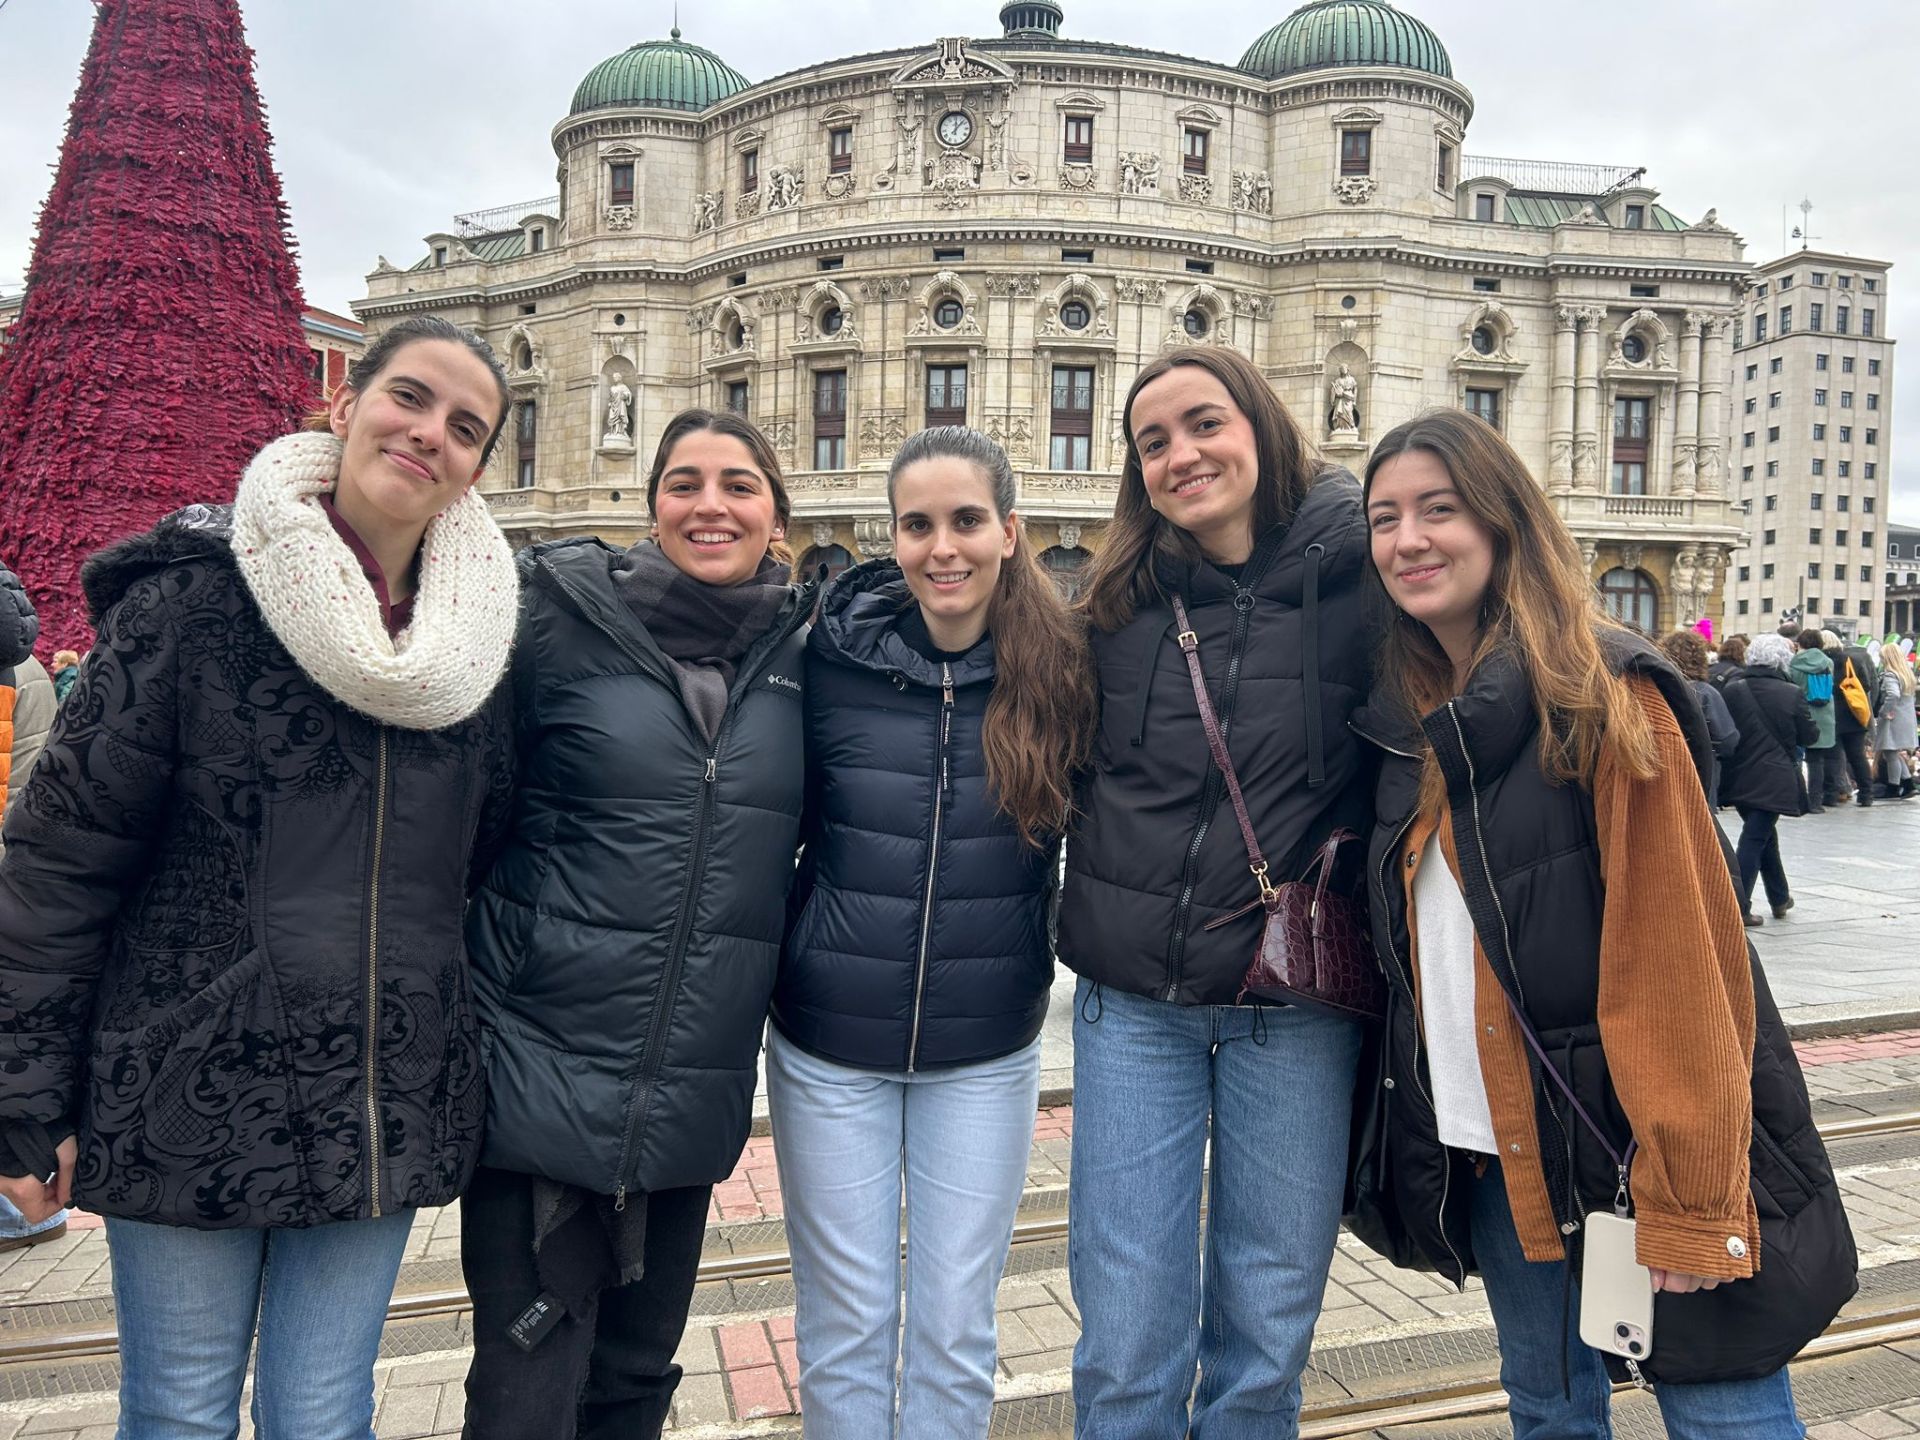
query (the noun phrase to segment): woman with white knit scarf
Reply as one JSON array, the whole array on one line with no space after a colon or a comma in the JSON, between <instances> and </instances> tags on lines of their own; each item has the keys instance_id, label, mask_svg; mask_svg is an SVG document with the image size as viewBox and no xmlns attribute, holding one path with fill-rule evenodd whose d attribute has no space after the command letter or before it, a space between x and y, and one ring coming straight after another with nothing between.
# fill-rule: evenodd
<instances>
[{"instance_id":1,"label":"woman with white knit scarf","mask_svg":"<svg viewBox=\"0 0 1920 1440\"><path fill-rule=\"evenodd\" d=\"M0 901L0 1190L31 1219L73 1201L106 1217L121 1353L120 1440L233 1434L252 1351L254 1433L314 1440L369 1440L373 1371L388 1300L416 1209L450 1203L476 1161L485 1090L461 924L467 889L510 807L512 734L499 689L514 631L518 591L510 551L474 486L509 409L504 375L484 340L430 316L388 329L352 368L318 431L273 441L247 468L232 505L193 505L93 558L83 576L99 637L6 829Z\"/></svg>"}]
</instances>

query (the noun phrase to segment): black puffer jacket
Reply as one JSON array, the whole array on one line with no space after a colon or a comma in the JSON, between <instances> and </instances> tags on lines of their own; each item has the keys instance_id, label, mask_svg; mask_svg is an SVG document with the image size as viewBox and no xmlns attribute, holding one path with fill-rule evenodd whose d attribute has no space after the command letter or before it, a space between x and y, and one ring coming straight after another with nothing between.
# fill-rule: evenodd
<instances>
[{"instance_id":1,"label":"black puffer jacket","mask_svg":"<svg viewBox=\"0 0 1920 1440\"><path fill-rule=\"evenodd\" d=\"M512 752L501 695L469 720L435 733L388 728L341 704L308 680L270 631L235 569L226 508L192 507L91 560L83 577L100 635L7 827L0 871L0 1119L79 1127L76 1203L110 1215L207 1229L304 1226L450 1202L465 1184L477 1151L484 1090L460 924L472 853L506 819Z\"/></svg>"},{"instance_id":2,"label":"black puffer jacket","mask_svg":"<svg viewBox=\"0 0 1920 1440\"><path fill-rule=\"evenodd\" d=\"M1093 636L1101 711L1095 757L1080 789L1080 812L1066 847L1068 872L1059 926L1060 958L1079 974L1104 985L1185 1004L1233 1003L1260 934L1260 911L1208 933L1201 926L1256 897L1244 845L1211 756L1168 601L1142 607L1120 631ZM1333 827L1366 828L1374 756L1356 741L1346 722L1369 691L1372 641L1361 582L1368 552L1359 485L1345 471L1326 474L1310 490L1291 525L1262 536L1238 582L1210 565L1160 577L1162 590L1181 594L1198 636L1201 660L1257 834L1277 880L1294 878Z\"/></svg>"},{"instance_id":3,"label":"black puffer jacket","mask_svg":"<svg viewBox=\"0 0 1920 1440\"><path fill-rule=\"evenodd\" d=\"M1806 814L1807 797L1795 748L1813 745L1818 731L1800 686L1783 672L1770 666L1749 666L1724 685L1722 693L1740 736L1733 758L1726 762L1719 789L1722 803L1787 816Z\"/></svg>"},{"instance_id":4,"label":"black puffer jacket","mask_svg":"<svg viewBox=\"0 0 1920 1440\"><path fill-rule=\"evenodd\" d=\"M484 1163L609 1194L716 1183L729 1173L747 1141L760 1040L775 975L803 802L803 634L813 592L796 588L773 626L741 659L717 742L711 745L683 702L670 662L615 588L612 572L624 553L591 538L522 551L523 612L510 675L521 768L511 837L474 902L468 927L490 1084Z\"/></svg>"},{"instance_id":5,"label":"black puffer jacket","mask_svg":"<svg viewBox=\"0 0 1920 1440\"><path fill-rule=\"evenodd\" d=\"M898 624L912 598L895 562L877 559L844 573L828 591L807 648L807 738L810 785L806 849L792 904L796 916L785 947L773 1008L774 1024L800 1047L846 1066L895 1072L946 1067L1009 1055L1034 1040L1044 1017L1052 968L1046 913L1056 850L1025 844L990 794L980 732L994 677L994 641L986 636L961 659L943 665L925 657L902 637Z\"/></svg>"},{"instance_id":6,"label":"black puffer jacket","mask_svg":"<svg viewBox=\"0 0 1920 1440\"><path fill-rule=\"evenodd\" d=\"M1530 685L1520 665L1498 655L1477 671L1464 694L1420 722L1445 779L1465 902L1481 949L1501 984L1525 1012L1552 1063L1620 1153L1632 1133L1602 1046L1598 1021L1599 959L1605 901L1591 793L1583 786L1551 783L1540 769ZM1851 1233L1790 1041L1750 945L1756 1025L1751 1087L1753 1132L1748 1161L1762 1238L1758 1275L1708 1291L1658 1297L1651 1376L1676 1382L1752 1378L1772 1373L1822 1330L1854 1291L1856 1263ZM1420 784L1419 737L1409 722L1369 709L1354 723L1385 751L1368 865L1375 945L1389 979L1388 1068L1379 1096L1386 1116L1371 1153L1356 1161L1366 1192L1385 1198L1382 1210L1362 1205L1362 1234L1401 1263L1425 1263L1459 1284L1475 1265L1466 1210L1468 1156L1440 1144L1411 972L1406 890L1398 862L1401 839L1416 817ZM1530 1058L1540 1156L1557 1222L1576 1256L1584 1214L1610 1207L1617 1185L1613 1163L1545 1074L1538 1058ZM1676 780L1704 785L1712 749L1687 682L1649 644L1620 632L1602 639L1616 671L1644 674L1659 686L1688 740L1697 775Z\"/></svg>"}]
</instances>

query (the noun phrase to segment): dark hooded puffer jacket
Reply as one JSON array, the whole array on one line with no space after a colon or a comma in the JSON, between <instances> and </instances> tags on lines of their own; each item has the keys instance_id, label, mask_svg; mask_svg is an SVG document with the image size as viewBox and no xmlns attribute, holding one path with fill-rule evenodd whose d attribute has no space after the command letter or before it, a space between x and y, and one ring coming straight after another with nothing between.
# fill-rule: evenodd
<instances>
[{"instance_id":1,"label":"dark hooded puffer jacket","mask_svg":"<svg viewBox=\"0 0 1920 1440\"><path fill-rule=\"evenodd\" d=\"M684 703L670 662L615 588L612 571L624 553L592 538L536 546L520 554L523 611L510 674L521 769L511 837L475 899L468 926L490 1083L484 1164L614 1195L716 1183L730 1172L748 1137L760 1039L774 982L803 805L803 630L813 589L795 588L773 625L740 661L717 742L711 744Z\"/></svg>"},{"instance_id":2,"label":"dark hooded puffer jacket","mask_svg":"<svg viewBox=\"0 0 1920 1440\"><path fill-rule=\"evenodd\" d=\"M1244 843L1210 753L1168 601L1143 606L1118 632L1093 635L1101 711L1094 761L1079 790L1079 813L1067 843L1067 877L1059 925L1060 959L1096 983L1184 1004L1233 1003L1260 937L1260 910L1208 933L1201 926L1257 897ZM1210 565L1160 577L1163 590L1181 594L1198 637L1200 658L1258 838L1277 880L1297 878L1319 844L1339 825L1364 833L1370 808L1374 756L1356 741L1346 722L1370 690L1372 640L1361 582L1368 551L1359 484L1339 470L1321 476L1291 522L1261 537L1238 582Z\"/></svg>"},{"instance_id":3,"label":"dark hooded puffer jacket","mask_svg":"<svg viewBox=\"0 0 1920 1440\"><path fill-rule=\"evenodd\" d=\"M846 572L829 589L807 647L807 739L810 780L806 845L772 1014L783 1035L810 1052L851 1067L898 1072L949 1067L1008 1055L1034 1040L1044 1017L1052 968L1046 916L1056 848L1028 846L996 804L987 781L980 731L995 673L991 636L946 666L926 658L903 639L896 624L913 600L895 562L878 559Z\"/></svg>"},{"instance_id":4,"label":"dark hooded puffer jacket","mask_svg":"<svg viewBox=\"0 0 1920 1440\"><path fill-rule=\"evenodd\" d=\"M477 1154L484 1096L461 925L471 857L504 825L511 788L511 741L502 693L468 720L434 733L387 727L343 705L306 678L269 629L231 558L227 507L195 506L93 558L83 575L99 638L7 825L0 871L0 1120L79 1129L75 1203L107 1215L206 1229L307 1226L450 1202L464 1186Z\"/></svg>"},{"instance_id":5,"label":"dark hooded puffer jacket","mask_svg":"<svg viewBox=\"0 0 1920 1440\"><path fill-rule=\"evenodd\" d=\"M1813 745L1818 731L1800 686L1773 666L1744 667L1721 690L1739 733L1739 743L1721 778L1720 794L1724 804L1786 816L1805 815L1808 801L1795 748Z\"/></svg>"},{"instance_id":6,"label":"dark hooded puffer jacket","mask_svg":"<svg viewBox=\"0 0 1920 1440\"><path fill-rule=\"evenodd\" d=\"M1605 901L1591 795L1583 786L1551 783L1540 769L1530 683L1519 664L1502 655L1479 668L1464 694L1419 722L1445 777L1465 902L1489 964L1528 1017L1552 1063L1620 1153L1632 1133L1608 1069L1597 1021L1600 946ZM1762 1238L1758 1276L1693 1294L1657 1296L1652 1378L1686 1383L1765 1376L1822 1331L1855 1289L1856 1257L1847 1218L1788 1035L1749 945L1756 1004L1750 1167ZM1388 1065L1375 1099L1384 1112L1355 1163L1362 1198L1355 1227L1366 1241L1402 1264L1425 1265L1460 1283L1475 1264L1466 1209L1469 1157L1440 1143L1410 970L1406 888L1397 862L1401 838L1416 817L1420 783L1419 738L1410 721L1369 709L1356 716L1355 727L1385 751L1368 865L1375 946L1389 981ZM1550 1198L1575 1259L1583 1216L1611 1206L1618 1182L1612 1161L1545 1075L1538 1058L1530 1058L1540 1150ZM1712 758L1705 722L1687 682L1651 645L1625 632L1607 631L1602 644L1617 673L1641 673L1658 684L1688 740L1697 773L1675 781L1704 786Z\"/></svg>"}]
</instances>

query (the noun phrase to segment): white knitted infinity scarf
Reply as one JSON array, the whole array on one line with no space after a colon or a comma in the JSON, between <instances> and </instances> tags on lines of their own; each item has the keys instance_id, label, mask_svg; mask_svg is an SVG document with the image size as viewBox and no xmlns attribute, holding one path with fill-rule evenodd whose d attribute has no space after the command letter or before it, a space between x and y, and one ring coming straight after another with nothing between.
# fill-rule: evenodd
<instances>
[{"instance_id":1,"label":"white knitted infinity scarf","mask_svg":"<svg viewBox=\"0 0 1920 1440\"><path fill-rule=\"evenodd\" d=\"M511 551L481 495L472 490L429 523L422 542L413 622L395 638L387 635L376 596L358 561L315 498L336 488L343 443L331 434L311 432L284 436L268 444L248 466L234 501L232 546L242 577L270 628L307 676L337 700L385 724L413 730L438 730L470 717L487 701L505 669L517 619L517 581Z\"/></svg>"}]
</instances>

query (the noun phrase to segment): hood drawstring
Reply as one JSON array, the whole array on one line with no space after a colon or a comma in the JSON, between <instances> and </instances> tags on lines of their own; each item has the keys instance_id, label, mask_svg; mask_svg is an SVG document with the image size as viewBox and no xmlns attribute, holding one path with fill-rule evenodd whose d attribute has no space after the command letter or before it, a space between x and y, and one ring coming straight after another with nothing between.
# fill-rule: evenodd
<instances>
[{"instance_id":1,"label":"hood drawstring","mask_svg":"<svg viewBox=\"0 0 1920 1440\"><path fill-rule=\"evenodd\" d=\"M1325 765L1321 685L1319 659L1320 639L1317 620L1321 560L1326 551L1325 545L1316 541L1306 546L1303 606L1302 664L1305 699L1305 722L1308 768L1307 781L1309 788L1320 787L1326 780Z\"/></svg>"}]
</instances>

